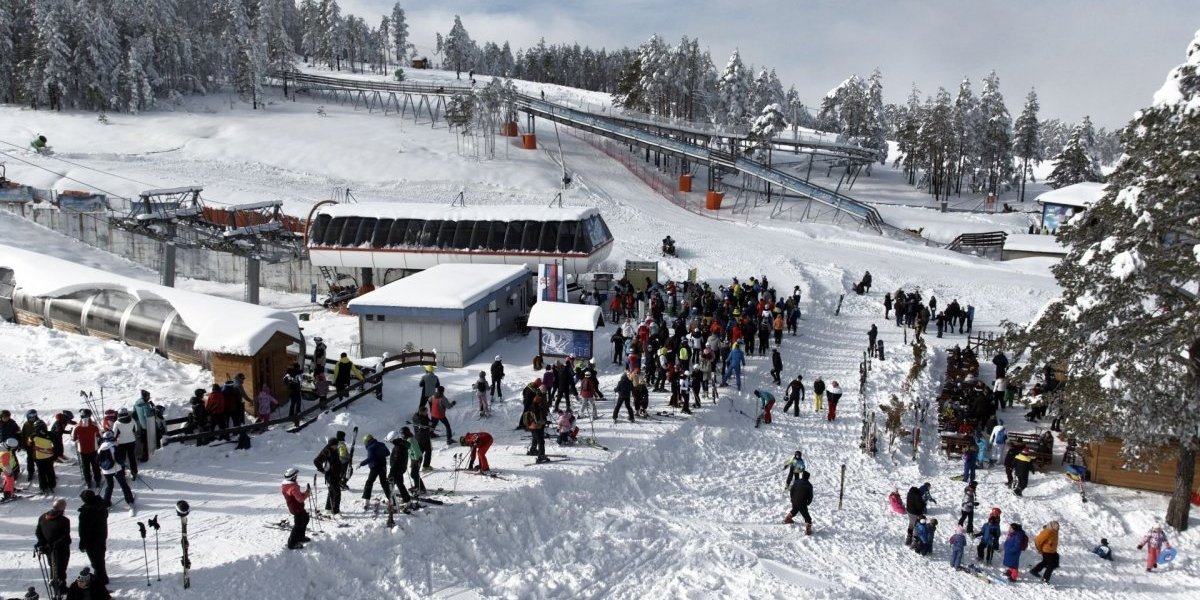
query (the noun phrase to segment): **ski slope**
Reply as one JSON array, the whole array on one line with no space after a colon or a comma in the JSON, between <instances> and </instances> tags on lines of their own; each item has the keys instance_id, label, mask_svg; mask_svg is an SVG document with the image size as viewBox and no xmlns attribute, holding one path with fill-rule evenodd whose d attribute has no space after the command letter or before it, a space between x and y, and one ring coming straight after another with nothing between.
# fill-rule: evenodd
<instances>
[{"instance_id":1,"label":"ski slope","mask_svg":"<svg viewBox=\"0 0 1200 600\"><path fill-rule=\"evenodd\" d=\"M1197 529L1171 539L1181 557L1161 573L1145 574L1133 546L1165 510L1166 496L1092 486L1085 505L1062 474L1034 475L1023 499L1003 489L1003 470L980 471L980 508L998 506L1033 532L1050 519L1060 520L1062 565L1051 588L1030 582L998 586L949 569L945 540L952 532L962 485L947 478L962 469L929 447L914 460L899 450L868 457L858 449L858 368L870 324L878 323L888 360L875 363L866 391L868 405L880 404L898 390L912 360L899 329L882 319L881 294L899 287L975 305L977 330L995 330L1002 319L1029 319L1057 290L1042 264L992 262L823 224L730 221L685 211L655 194L617 163L573 136L562 135L562 157L576 178L565 202L598 207L617 240L609 264L614 270L627 259L659 259L662 278L684 278L691 267L713 286L764 274L781 293L798 284L803 292L801 335L783 339L784 381L796 374L839 381L845 391L837 421L830 423L807 410L798 418L776 412L775 424L753 429L750 390L771 385L768 357L749 357L742 393L723 387L720 405L637 423L610 420L612 402L601 402L594 435L611 450L547 447L568 461L533 467L517 423L520 387L533 378L531 337L499 342L466 368L438 370L450 398L459 400L450 417L456 435L486 429L498 438L488 457L505 481L452 472L458 448L437 440L428 488L456 488L448 504L401 517L394 531L359 505L364 476L357 472L343 500L345 528L325 527L302 552L283 549L286 533L263 526L285 516L278 485L284 468L298 466L302 481L313 481L312 459L327 436L356 427L377 437L402 426L417 404L415 372L389 374L382 403L368 398L294 436L278 430L254 437L254 448L169 446L140 470L154 490L135 484L140 519L160 516L162 583L155 581L154 541L150 539L148 588L136 524L119 503L110 519L109 569L120 598L383 598L1049 598L1191 598L1200 588ZM261 113L229 109L215 97L187 112L110 117L115 124L103 127L89 115L0 108L0 141L46 131L61 155L83 167L20 154L12 155L122 194L148 187L115 175L158 185L200 182L221 202L280 199L299 212L336 186L352 186L360 199L445 202L461 187L472 203L499 205L552 196L560 173L558 149L507 150L508 159L481 162L460 158L447 130L328 105L325 118L304 102L273 105ZM0 405L19 415L26 409L77 408L78 390L104 388L109 405L147 388L178 416L191 389L206 382L206 374L118 344L0 323ZM0 597L16 595L41 580L30 550L34 523L47 502L23 500L0 507ZM0 213L0 240L147 280L154 273ZM932 557L919 557L902 546L906 522L885 508L887 492L931 481L940 527ZM816 489L814 536L779 523L788 507L782 463L802 448ZM306 297L264 292L264 303L314 315L304 332L325 337L332 353L351 347L358 333L354 319L315 312ZM507 395L489 420L476 419L467 389L496 353L505 356ZM177 499L188 499L193 590L180 586L178 523L172 508ZM930 338L935 353L913 391L922 398L936 395L947 349L964 337ZM610 326L596 336L602 388L610 398L619 373L608 362ZM9 178L36 185L74 185L11 159ZM74 512L80 477L64 466L59 490ZM239 298L238 287L182 280L180 287ZM1109 538L1118 560L1109 564L1088 554L1100 537ZM867 269L874 275L873 292L861 298L848 291ZM679 258L659 258L660 239L668 233L677 240ZM666 410L664 394L651 394L651 411ZM845 496L837 509L842 464L846 465ZM1037 560L1031 550L1021 561L1026 570ZM1021 426L1018 410L1004 420ZM75 554L72 574L85 558Z\"/></svg>"}]
</instances>

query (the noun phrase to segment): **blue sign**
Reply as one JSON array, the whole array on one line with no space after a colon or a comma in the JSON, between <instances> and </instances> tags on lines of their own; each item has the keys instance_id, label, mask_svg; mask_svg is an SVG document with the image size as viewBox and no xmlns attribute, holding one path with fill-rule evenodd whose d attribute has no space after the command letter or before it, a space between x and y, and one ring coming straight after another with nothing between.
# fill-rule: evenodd
<instances>
[{"instance_id":1,"label":"blue sign","mask_svg":"<svg viewBox=\"0 0 1200 600\"><path fill-rule=\"evenodd\" d=\"M584 359L592 358L592 332L547 328L541 328L541 355L546 356L571 356Z\"/></svg>"}]
</instances>

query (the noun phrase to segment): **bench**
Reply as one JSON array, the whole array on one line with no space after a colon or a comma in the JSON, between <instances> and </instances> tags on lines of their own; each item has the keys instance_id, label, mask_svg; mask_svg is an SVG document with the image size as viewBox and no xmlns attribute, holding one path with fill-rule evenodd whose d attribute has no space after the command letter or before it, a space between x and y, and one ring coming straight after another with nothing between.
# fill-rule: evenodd
<instances>
[{"instance_id":1,"label":"bench","mask_svg":"<svg viewBox=\"0 0 1200 600\"><path fill-rule=\"evenodd\" d=\"M956 434L942 434L941 439L943 452L949 457L961 457L968 449L975 448L974 439Z\"/></svg>"}]
</instances>

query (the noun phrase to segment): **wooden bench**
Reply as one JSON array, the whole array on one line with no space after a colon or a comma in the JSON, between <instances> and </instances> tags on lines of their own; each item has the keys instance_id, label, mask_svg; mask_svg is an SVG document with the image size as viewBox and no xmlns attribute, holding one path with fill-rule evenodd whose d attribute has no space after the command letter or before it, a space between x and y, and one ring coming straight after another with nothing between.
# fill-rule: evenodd
<instances>
[{"instance_id":1,"label":"wooden bench","mask_svg":"<svg viewBox=\"0 0 1200 600\"><path fill-rule=\"evenodd\" d=\"M1033 461L1039 470L1044 470L1053 464L1053 445L1048 452L1037 451L1040 437L1039 434L1009 433L1007 445L1010 448L1023 445L1027 448L1027 452L1033 457Z\"/></svg>"},{"instance_id":2,"label":"wooden bench","mask_svg":"<svg viewBox=\"0 0 1200 600\"><path fill-rule=\"evenodd\" d=\"M974 439L956 434L942 434L941 439L943 452L949 457L960 457L970 448L974 448Z\"/></svg>"}]
</instances>

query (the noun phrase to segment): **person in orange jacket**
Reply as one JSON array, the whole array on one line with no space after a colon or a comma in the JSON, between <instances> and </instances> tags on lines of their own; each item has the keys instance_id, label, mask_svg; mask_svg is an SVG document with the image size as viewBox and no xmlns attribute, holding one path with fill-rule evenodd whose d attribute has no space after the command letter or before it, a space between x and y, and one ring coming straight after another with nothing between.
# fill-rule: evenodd
<instances>
[{"instance_id":1,"label":"person in orange jacket","mask_svg":"<svg viewBox=\"0 0 1200 600\"><path fill-rule=\"evenodd\" d=\"M1043 581L1048 583L1054 570L1059 567L1059 556L1057 549L1059 538L1059 523L1051 520L1034 539L1034 547L1042 556L1042 560L1031 569L1030 574L1036 577L1041 576Z\"/></svg>"},{"instance_id":2,"label":"person in orange jacket","mask_svg":"<svg viewBox=\"0 0 1200 600\"><path fill-rule=\"evenodd\" d=\"M487 432L475 432L468 433L460 438L460 444L471 449L468 461L468 470L474 470L476 461L478 458L478 470L482 473L489 473L490 469L486 454L493 442L493 436Z\"/></svg>"}]
</instances>

